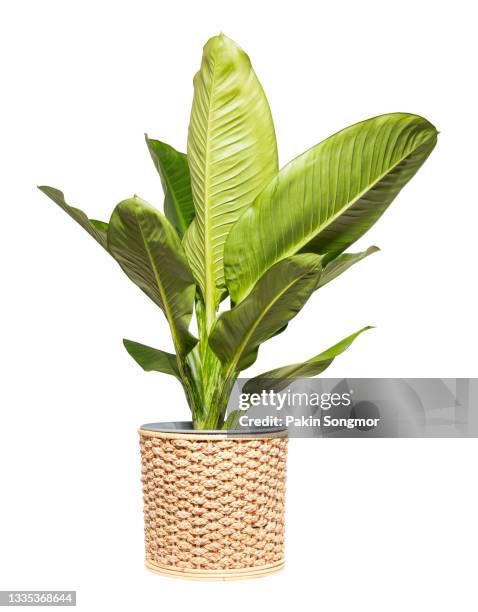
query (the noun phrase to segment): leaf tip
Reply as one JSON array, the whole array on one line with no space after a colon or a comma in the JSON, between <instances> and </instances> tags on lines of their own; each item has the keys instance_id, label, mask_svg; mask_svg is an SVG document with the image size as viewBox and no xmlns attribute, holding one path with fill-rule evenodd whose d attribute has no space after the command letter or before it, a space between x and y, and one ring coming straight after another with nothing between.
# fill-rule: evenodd
<instances>
[{"instance_id":1,"label":"leaf tip","mask_svg":"<svg viewBox=\"0 0 478 612\"><path fill-rule=\"evenodd\" d=\"M60 199L64 199L64 193L60 190L56 188L46 185L37 185L37 189L38 189L48 197L58 203L57 200Z\"/></svg>"},{"instance_id":2,"label":"leaf tip","mask_svg":"<svg viewBox=\"0 0 478 612\"><path fill-rule=\"evenodd\" d=\"M223 62L230 63L236 61L238 56L244 53L240 46L221 31L219 34L212 37L207 41L203 48L204 57L213 57L217 53Z\"/></svg>"}]
</instances>

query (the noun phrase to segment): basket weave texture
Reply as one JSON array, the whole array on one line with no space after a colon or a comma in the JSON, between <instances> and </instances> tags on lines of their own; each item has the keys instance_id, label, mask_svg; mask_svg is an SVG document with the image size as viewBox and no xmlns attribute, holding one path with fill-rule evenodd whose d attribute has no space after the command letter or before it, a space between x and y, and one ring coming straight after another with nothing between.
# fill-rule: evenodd
<instances>
[{"instance_id":1,"label":"basket weave texture","mask_svg":"<svg viewBox=\"0 0 478 612\"><path fill-rule=\"evenodd\" d=\"M169 434L140 430L145 528L146 564L174 570L240 570L268 566L282 561L284 557L284 514L287 442L287 437L251 438L215 437L211 436L196 437L185 434Z\"/></svg>"}]
</instances>

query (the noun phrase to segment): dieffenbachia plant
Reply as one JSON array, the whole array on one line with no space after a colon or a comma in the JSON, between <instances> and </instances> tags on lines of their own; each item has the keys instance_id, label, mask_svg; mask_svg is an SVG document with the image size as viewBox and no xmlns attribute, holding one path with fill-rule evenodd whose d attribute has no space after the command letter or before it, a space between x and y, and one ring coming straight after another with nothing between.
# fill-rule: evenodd
<instances>
[{"instance_id":1,"label":"dieffenbachia plant","mask_svg":"<svg viewBox=\"0 0 478 612\"><path fill-rule=\"evenodd\" d=\"M378 248L373 247L357 254L345 251L373 225L425 161L436 144L437 130L421 116L403 113L386 114L357 123L329 137L279 169L275 133L268 102L246 53L223 34L207 41L200 69L194 80L194 92L186 155L162 142L146 137L146 143L161 180L165 196L164 214L137 196L119 202L108 223L90 219L80 210L67 204L61 191L50 187L39 187L97 241L116 260L129 278L162 310L170 326L174 354L125 339L126 350L144 370L162 372L176 377L183 386L196 429L223 428L230 391L240 372L255 363L260 344L282 332L310 298L312 294ZM364 328L304 362L279 367L249 381L247 389L280 388L295 378L314 376L322 372L368 327ZM218 313L220 304L229 296L231 309ZM197 338L189 331L194 313L197 323Z\"/></svg>"}]
</instances>

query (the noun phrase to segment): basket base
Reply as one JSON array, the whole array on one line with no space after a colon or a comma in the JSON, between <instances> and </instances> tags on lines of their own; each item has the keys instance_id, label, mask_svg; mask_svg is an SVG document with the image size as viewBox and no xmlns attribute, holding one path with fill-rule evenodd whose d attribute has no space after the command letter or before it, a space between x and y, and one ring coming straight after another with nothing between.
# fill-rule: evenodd
<instances>
[{"instance_id":1,"label":"basket base","mask_svg":"<svg viewBox=\"0 0 478 612\"><path fill-rule=\"evenodd\" d=\"M184 568L175 568L159 565L147 560L145 562L146 568L155 573L166 576L191 580L220 581L257 578L276 573L283 569L286 561L283 559L280 561L269 565L231 570L200 570Z\"/></svg>"}]
</instances>

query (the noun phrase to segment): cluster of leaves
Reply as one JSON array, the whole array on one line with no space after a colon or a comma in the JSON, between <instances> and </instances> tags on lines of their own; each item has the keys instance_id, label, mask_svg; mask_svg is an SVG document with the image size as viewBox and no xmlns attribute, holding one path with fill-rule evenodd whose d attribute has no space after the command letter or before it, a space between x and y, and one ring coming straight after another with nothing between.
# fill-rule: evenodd
<instances>
[{"instance_id":1,"label":"cluster of leaves","mask_svg":"<svg viewBox=\"0 0 478 612\"><path fill-rule=\"evenodd\" d=\"M147 146L160 176L165 194L163 214L137 196L118 203L108 224L88 218L82 211L67 204L62 191L49 187L39 187L90 234L117 261L127 276L163 310L171 331L175 355L125 339L124 344L131 356L147 371L160 371L177 377L184 389L196 428L213 429L223 427L230 391L240 372L255 363L260 344L283 331L313 293L378 248L374 247L357 254L344 251L371 227L424 162L436 144L436 129L422 117L403 113L382 115L348 127L305 152L279 171L275 133L269 106L262 88L244 51L223 34L207 41L200 69L194 80L194 94L186 155L161 142L146 137ZM278 389L297 377L315 376L325 370L367 326L307 361L277 368L249 381L247 390ZM193 312L197 318L198 339L189 330ZM231 309L218 314L220 303L229 296Z\"/></svg>"}]
</instances>

